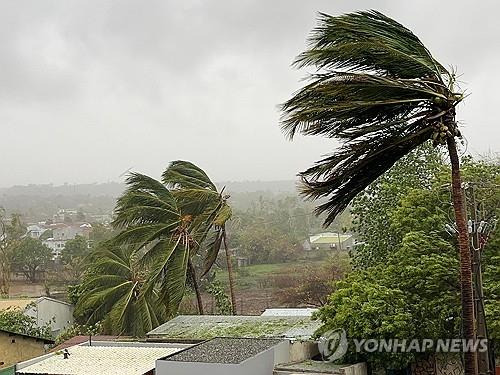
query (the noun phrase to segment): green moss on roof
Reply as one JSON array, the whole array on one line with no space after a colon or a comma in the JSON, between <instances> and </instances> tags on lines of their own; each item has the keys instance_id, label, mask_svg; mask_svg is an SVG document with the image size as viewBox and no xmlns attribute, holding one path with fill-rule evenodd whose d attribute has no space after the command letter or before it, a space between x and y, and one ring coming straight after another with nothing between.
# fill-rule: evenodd
<instances>
[{"instance_id":1,"label":"green moss on roof","mask_svg":"<svg viewBox=\"0 0 500 375\"><path fill-rule=\"evenodd\" d=\"M167 339L194 340L204 340L216 337L234 337L267 338L271 337L303 339L310 339L314 332L320 325L318 321L313 321L308 317L234 316L179 316L148 333L148 337L159 337Z\"/></svg>"}]
</instances>

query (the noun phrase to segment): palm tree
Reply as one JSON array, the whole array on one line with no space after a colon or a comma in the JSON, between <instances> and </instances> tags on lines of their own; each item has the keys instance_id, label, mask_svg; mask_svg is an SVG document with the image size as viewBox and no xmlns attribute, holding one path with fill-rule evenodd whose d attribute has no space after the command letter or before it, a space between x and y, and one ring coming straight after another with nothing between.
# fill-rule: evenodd
<instances>
[{"instance_id":1,"label":"palm tree","mask_svg":"<svg viewBox=\"0 0 500 375\"><path fill-rule=\"evenodd\" d=\"M327 198L325 202L317 207L317 213L327 213L325 225L330 225L338 213L343 211L355 196L390 168L402 157L431 138L435 146L447 144L452 170L452 193L460 255L461 293L464 337L469 340L474 338L471 262L459 163L455 138L461 136L455 118L455 108L465 95L457 88L455 75L440 64L416 36L401 24L377 11L364 11L335 17L320 13L319 23L312 33L309 48L296 58L295 65L299 67L313 67L318 70L310 77L310 82L283 105L282 129L291 139L298 133L306 135L320 135L340 140L343 144L339 150L317 162L301 174L303 182L302 193L310 199ZM465 371L467 375L475 373L475 352L465 353Z\"/></svg>"},{"instance_id":2,"label":"palm tree","mask_svg":"<svg viewBox=\"0 0 500 375\"><path fill-rule=\"evenodd\" d=\"M91 270L86 274L82 286L83 294L79 299L75 311L75 316L85 317L86 324L94 324L100 322L110 326L113 333L137 336L142 336L162 323L165 319L165 310L161 304L156 290L148 291L146 287L147 279L147 270L140 263L136 253L129 247L114 247L107 246L96 249L91 255Z\"/></svg>"},{"instance_id":3,"label":"palm tree","mask_svg":"<svg viewBox=\"0 0 500 375\"><path fill-rule=\"evenodd\" d=\"M177 200L164 184L148 176L133 172L127 179L128 188L118 200L115 212L116 216L113 225L122 231L111 240L117 245L124 246L131 246L140 257L141 261L151 269L148 285L149 290L153 290L159 285L160 300L164 303L169 316L175 314L184 295L187 278L191 279L197 296L199 312L203 315L203 307L192 260L196 249L193 230L196 217L179 206Z\"/></svg>"},{"instance_id":4,"label":"palm tree","mask_svg":"<svg viewBox=\"0 0 500 375\"><path fill-rule=\"evenodd\" d=\"M215 262L221 246L224 246L228 273L230 295L233 314L236 314L236 306L231 254L227 244L226 222L231 218L232 212L231 208L227 202L229 195L225 194L223 189L219 192L216 186L202 169L190 162L179 160L171 163L162 176L163 183L167 185L183 207L189 207L191 214L198 218L199 226L196 231L199 235L196 242L199 246L207 248L203 276L210 270ZM211 241L206 241L213 229L214 231ZM202 245L207 242L207 246Z\"/></svg>"}]
</instances>

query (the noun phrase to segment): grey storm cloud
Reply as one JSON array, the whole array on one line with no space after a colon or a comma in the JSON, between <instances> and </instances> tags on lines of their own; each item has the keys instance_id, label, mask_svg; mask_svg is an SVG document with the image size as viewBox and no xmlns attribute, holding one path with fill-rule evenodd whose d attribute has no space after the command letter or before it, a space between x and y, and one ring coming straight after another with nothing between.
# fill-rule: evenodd
<instances>
[{"instance_id":1,"label":"grey storm cloud","mask_svg":"<svg viewBox=\"0 0 500 375\"><path fill-rule=\"evenodd\" d=\"M470 2L464 1L292 1L288 0L138 1L77 1L11 1L0 2L0 187L15 184L111 181L129 167L158 177L170 160L185 159L198 163L217 180L267 180L290 179L322 155L339 146L332 140L310 137L289 141L280 133L278 104L287 99L300 85L300 80L307 72L297 72L289 66L293 58L305 48L307 35L314 26L317 11L336 14L363 9L375 8L395 18L413 30L441 62L453 66L460 75L463 87L471 94L458 112L467 140L467 150L476 155L499 150L500 140L496 117L497 91L500 84L500 26L496 18L500 5L493 1Z\"/></svg>"}]
</instances>

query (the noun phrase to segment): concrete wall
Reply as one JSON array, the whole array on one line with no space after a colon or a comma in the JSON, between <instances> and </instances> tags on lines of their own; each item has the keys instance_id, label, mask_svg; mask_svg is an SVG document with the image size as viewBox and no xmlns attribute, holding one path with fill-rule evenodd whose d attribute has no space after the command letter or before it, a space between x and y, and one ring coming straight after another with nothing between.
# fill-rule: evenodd
<instances>
[{"instance_id":1,"label":"concrete wall","mask_svg":"<svg viewBox=\"0 0 500 375\"><path fill-rule=\"evenodd\" d=\"M181 362L161 360L156 360L156 375L195 375L197 374L210 375L273 375L274 365L283 360L288 361L289 357L289 346L288 342L283 342L274 347L263 352L238 364L207 363L201 362Z\"/></svg>"},{"instance_id":2,"label":"concrete wall","mask_svg":"<svg viewBox=\"0 0 500 375\"><path fill-rule=\"evenodd\" d=\"M359 363L344 367L343 367L339 369L339 373L342 375L367 375L367 367L366 363Z\"/></svg>"},{"instance_id":3,"label":"concrete wall","mask_svg":"<svg viewBox=\"0 0 500 375\"><path fill-rule=\"evenodd\" d=\"M0 331L0 363L3 362L0 366L0 368L8 367L9 365L45 354L47 350L45 344L42 340L38 340L34 338L26 337L18 335L11 335L8 333Z\"/></svg>"},{"instance_id":4,"label":"concrete wall","mask_svg":"<svg viewBox=\"0 0 500 375\"><path fill-rule=\"evenodd\" d=\"M46 323L50 323L52 333L54 337L73 323L73 314L74 306L48 298L42 298L37 299L36 306L28 309L25 313L26 315L34 317L36 319L38 327L43 327Z\"/></svg>"},{"instance_id":5,"label":"concrete wall","mask_svg":"<svg viewBox=\"0 0 500 375\"><path fill-rule=\"evenodd\" d=\"M319 354L318 345L316 342L310 341L295 341L290 344L289 358L289 362L299 362L310 359ZM285 362L280 362L283 363Z\"/></svg>"}]
</instances>

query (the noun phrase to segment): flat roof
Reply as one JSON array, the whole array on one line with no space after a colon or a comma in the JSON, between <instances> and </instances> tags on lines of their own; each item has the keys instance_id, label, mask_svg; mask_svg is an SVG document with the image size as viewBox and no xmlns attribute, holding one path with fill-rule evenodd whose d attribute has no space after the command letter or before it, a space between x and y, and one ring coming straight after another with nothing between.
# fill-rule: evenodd
<instances>
[{"instance_id":1,"label":"flat roof","mask_svg":"<svg viewBox=\"0 0 500 375\"><path fill-rule=\"evenodd\" d=\"M86 375L90 374L111 375L142 375L155 368L155 361L160 358L173 354L183 349L174 347L156 346L152 344L137 346L132 346L130 343L126 346L87 346L79 345L67 348L70 356L65 360L62 352L55 353L48 356L41 357L39 361L29 360L30 364L17 370L16 374L74 375Z\"/></svg>"},{"instance_id":2,"label":"flat roof","mask_svg":"<svg viewBox=\"0 0 500 375\"><path fill-rule=\"evenodd\" d=\"M282 340L274 339L233 338L224 338L218 337L186 349L162 359L166 361L187 362L217 363L234 364L238 364L283 342Z\"/></svg>"},{"instance_id":3,"label":"flat roof","mask_svg":"<svg viewBox=\"0 0 500 375\"><path fill-rule=\"evenodd\" d=\"M311 320L311 318L306 316L227 316L199 315L180 315L156 328L148 333L148 338L159 338L169 340L177 340L196 341L205 340L217 337L271 338L284 338L302 340L309 340L317 329L321 326L321 322Z\"/></svg>"},{"instance_id":4,"label":"flat roof","mask_svg":"<svg viewBox=\"0 0 500 375\"><path fill-rule=\"evenodd\" d=\"M318 309L316 308L268 308L270 309L265 309L265 311L260 315L263 316L294 316L311 317L314 312L318 311Z\"/></svg>"}]
</instances>

